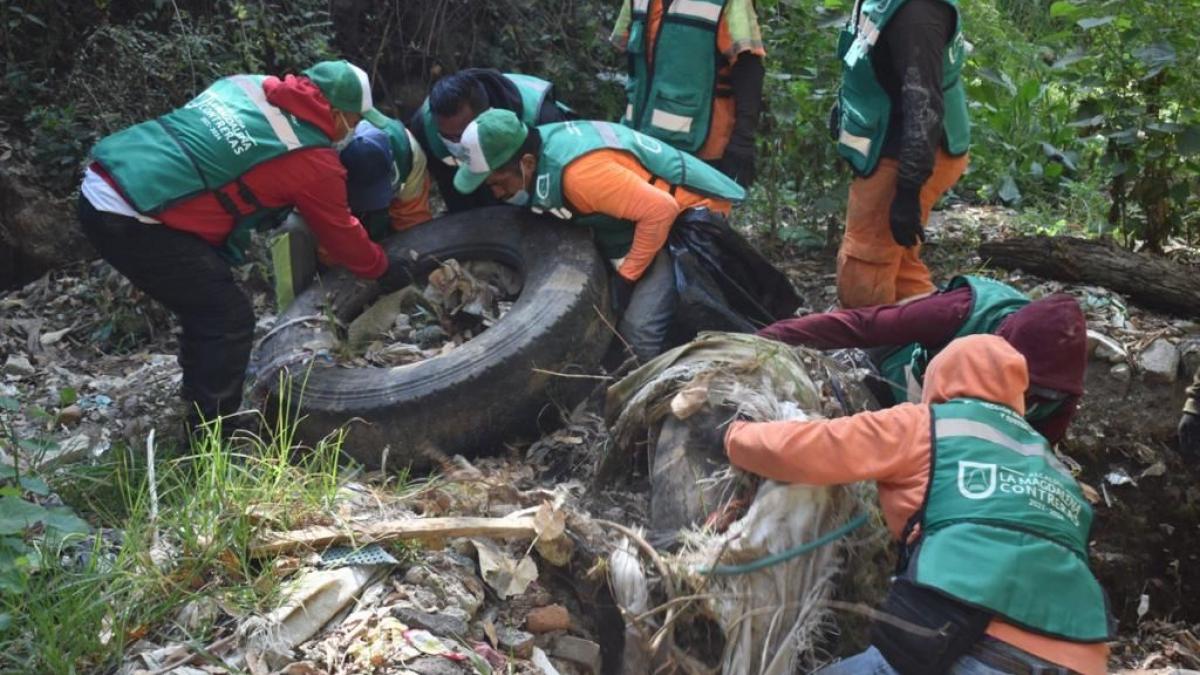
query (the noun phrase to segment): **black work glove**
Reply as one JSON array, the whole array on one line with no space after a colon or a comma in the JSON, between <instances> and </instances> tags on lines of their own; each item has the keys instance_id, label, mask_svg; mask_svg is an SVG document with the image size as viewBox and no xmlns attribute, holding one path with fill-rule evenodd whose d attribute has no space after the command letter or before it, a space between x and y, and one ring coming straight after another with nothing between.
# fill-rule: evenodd
<instances>
[{"instance_id":1,"label":"black work glove","mask_svg":"<svg viewBox=\"0 0 1200 675\"><path fill-rule=\"evenodd\" d=\"M387 270L377 280L382 291L386 294L394 292L409 285L413 282L413 276L412 263L404 257L389 257Z\"/></svg>"},{"instance_id":2,"label":"black work glove","mask_svg":"<svg viewBox=\"0 0 1200 675\"><path fill-rule=\"evenodd\" d=\"M924 241L925 236L921 222L920 191L916 189L898 187L890 208L890 225L893 238L898 245L905 247L910 247Z\"/></svg>"},{"instance_id":3,"label":"black work glove","mask_svg":"<svg viewBox=\"0 0 1200 675\"><path fill-rule=\"evenodd\" d=\"M1182 453L1191 458L1200 458L1200 415L1185 412L1181 417L1178 427L1179 446Z\"/></svg>"},{"instance_id":4,"label":"black work glove","mask_svg":"<svg viewBox=\"0 0 1200 675\"><path fill-rule=\"evenodd\" d=\"M627 280L618 273L614 273L611 278L609 283L613 313L619 316L628 308L635 283Z\"/></svg>"},{"instance_id":5,"label":"black work glove","mask_svg":"<svg viewBox=\"0 0 1200 675\"><path fill-rule=\"evenodd\" d=\"M741 141L735 137L729 141L719 162L718 169L745 188L752 185L756 177L756 169L755 165L756 151L754 143Z\"/></svg>"},{"instance_id":6,"label":"black work glove","mask_svg":"<svg viewBox=\"0 0 1200 675\"><path fill-rule=\"evenodd\" d=\"M837 142L840 136L840 125L841 119L840 101L835 101L829 112L828 127L831 140Z\"/></svg>"}]
</instances>

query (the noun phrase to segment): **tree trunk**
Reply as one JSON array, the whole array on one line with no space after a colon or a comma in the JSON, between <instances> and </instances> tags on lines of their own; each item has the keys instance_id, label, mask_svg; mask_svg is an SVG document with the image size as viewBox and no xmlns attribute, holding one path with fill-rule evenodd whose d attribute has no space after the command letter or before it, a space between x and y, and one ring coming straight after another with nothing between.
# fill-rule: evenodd
<instances>
[{"instance_id":1,"label":"tree trunk","mask_svg":"<svg viewBox=\"0 0 1200 675\"><path fill-rule=\"evenodd\" d=\"M1190 318L1200 316L1200 277L1194 268L1165 259L1134 253L1105 242L1069 237L1053 237L1032 236L983 243L978 252L984 260L1006 269L1021 269L1039 276L1070 282L1099 285L1127 295L1141 306Z\"/></svg>"},{"instance_id":2,"label":"tree trunk","mask_svg":"<svg viewBox=\"0 0 1200 675\"><path fill-rule=\"evenodd\" d=\"M15 173L0 166L0 290L16 286L35 279L48 270L85 259L94 254L79 229L70 200L56 197L29 184Z\"/></svg>"}]
</instances>

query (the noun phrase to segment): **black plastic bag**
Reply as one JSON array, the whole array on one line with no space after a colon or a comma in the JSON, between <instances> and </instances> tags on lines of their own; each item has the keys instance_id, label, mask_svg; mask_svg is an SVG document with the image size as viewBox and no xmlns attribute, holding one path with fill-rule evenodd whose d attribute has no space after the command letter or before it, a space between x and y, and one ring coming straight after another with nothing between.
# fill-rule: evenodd
<instances>
[{"instance_id":1,"label":"black plastic bag","mask_svg":"<svg viewBox=\"0 0 1200 675\"><path fill-rule=\"evenodd\" d=\"M680 344L689 340L701 331L752 332L772 322L793 316L803 301L786 276L728 224L724 217L707 209L686 210L674 225L668 240L678 296L676 316L669 339L672 344Z\"/></svg>"}]
</instances>

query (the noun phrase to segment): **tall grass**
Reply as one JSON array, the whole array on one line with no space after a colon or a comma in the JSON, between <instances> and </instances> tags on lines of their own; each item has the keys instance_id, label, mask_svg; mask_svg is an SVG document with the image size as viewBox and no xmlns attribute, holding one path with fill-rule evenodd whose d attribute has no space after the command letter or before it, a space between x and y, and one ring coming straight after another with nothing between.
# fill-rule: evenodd
<instances>
[{"instance_id":1,"label":"tall grass","mask_svg":"<svg viewBox=\"0 0 1200 675\"><path fill-rule=\"evenodd\" d=\"M293 441L297 421L284 404L264 437L222 438L222 420L210 423L182 454L157 460L153 471L148 471L145 448L122 447L104 466L76 468L52 481L60 493L89 508L96 534L58 550L42 551L43 565L22 595L0 593L0 613L10 613L14 621L0 632L0 672L74 673L109 669L118 664L127 645L144 637L157 641L205 644L223 627L209 623L185 627L176 620L179 609L190 603L213 603L234 616L270 607L280 582L273 560L250 558L247 545L261 528L287 528L328 517L342 478L340 465L342 434L334 434L313 448L298 448Z\"/></svg>"}]
</instances>

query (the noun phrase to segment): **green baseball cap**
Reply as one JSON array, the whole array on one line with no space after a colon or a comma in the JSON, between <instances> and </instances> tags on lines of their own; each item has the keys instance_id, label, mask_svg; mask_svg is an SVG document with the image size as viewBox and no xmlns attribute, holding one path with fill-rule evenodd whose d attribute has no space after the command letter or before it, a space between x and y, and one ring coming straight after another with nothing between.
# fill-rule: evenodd
<instances>
[{"instance_id":1,"label":"green baseball cap","mask_svg":"<svg viewBox=\"0 0 1200 675\"><path fill-rule=\"evenodd\" d=\"M369 80L366 71L344 60L319 62L303 72L321 91L334 109L361 114L362 118L379 128L384 128L388 119L374 108Z\"/></svg>"},{"instance_id":2,"label":"green baseball cap","mask_svg":"<svg viewBox=\"0 0 1200 675\"><path fill-rule=\"evenodd\" d=\"M478 116L465 128L460 141L465 154L459 158L459 167L454 178L454 186L460 192L466 194L476 191L493 171L511 160L526 140L529 130L512 111L499 108L491 108Z\"/></svg>"}]
</instances>

